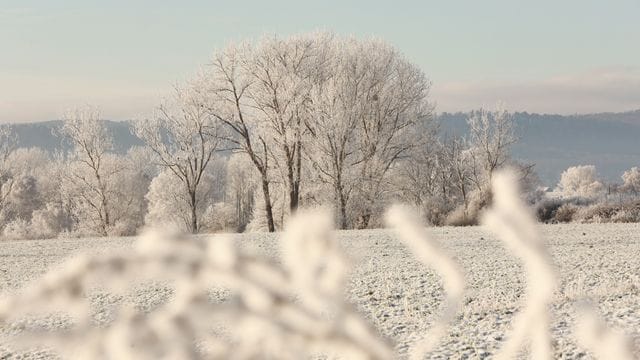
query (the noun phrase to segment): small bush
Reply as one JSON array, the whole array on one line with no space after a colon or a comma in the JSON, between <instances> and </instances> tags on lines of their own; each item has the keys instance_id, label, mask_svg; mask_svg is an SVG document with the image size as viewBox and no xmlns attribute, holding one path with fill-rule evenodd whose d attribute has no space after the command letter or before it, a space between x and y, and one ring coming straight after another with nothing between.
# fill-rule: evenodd
<instances>
[{"instance_id":1,"label":"small bush","mask_svg":"<svg viewBox=\"0 0 640 360\"><path fill-rule=\"evenodd\" d=\"M566 203L558 207L553 218L553 222L558 223L567 223L572 222L575 215L579 209L578 207L570 203Z\"/></svg>"},{"instance_id":2,"label":"small bush","mask_svg":"<svg viewBox=\"0 0 640 360\"><path fill-rule=\"evenodd\" d=\"M618 204L597 204L586 207L578 211L574 220L584 223L621 223L640 222L640 201Z\"/></svg>"},{"instance_id":3,"label":"small bush","mask_svg":"<svg viewBox=\"0 0 640 360\"><path fill-rule=\"evenodd\" d=\"M61 207L54 204L47 204L46 207L34 211L32 215L31 224L31 231L34 237L40 239L57 237L62 232L71 228L71 220L61 208Z\"/></svg>"},{"instance_id":4,"label":"small bush","mask_svg":"<svg viewBox=\"0 0 640 360\"><path fill-rule=\"evenodd\" d=\"M447 222L447 218L450 213L454 210L453 203L441 197L432 197L426 200L425 200L422 206L422 213L427 223L436 226L442 226Z\"/></svg>"},{"instance_id":5,"label":"small bush","mask_svg":"<svg viewBox=\"0 0 640 360\"><path fill-rule=\"evenodd\" d=\"M445 224L449 226L470 226L477 225L478 221L477 217L475 213L472 214L470 210L465 208L464 206L460 206L446 216Z\"/></svg>"},{"instance_id":6,"label":"small bush","mask_svg":"<svg viewBox=\"0 0 640 360\"><path fill-rule=\"evenodd\" d=\"M621 223L633 223L640 222L640 201L630 203L626 204L612 217L612 222Z\"/></svg>"},{"instance_id":7,"label":"small bush","mask_svg":"<svg viewBox=\"0 0 640 360\"><path fill-rule=\"evenodd\" d=\"M559 198L556 197L552 198L545 198L538 202L535 208L537 220L544 223L563 223L577 220L574 217L580 208L593 204L594 200L582 197L571 197Z\"/></svg>"},{"instance_id":8,"label":"small bush","mask_svg":"<svg viewBox=\"0 0 640 360\"><path fill-rule=\"evenodd\" d=\"M536 208L536 214L538 221L545 223L549 223L555 221L557 210L565 203L560 199L555 198L551 199L545 199L539 202Z\"/></svg>"},{"instance_id":9,"label":"small bush","mask_svg":"<svg viewBox=\"0 0 640 360\"><path fill-rule=\"evenodd\" d=\"M17 218L8 223L3 230L3 234L4 238L11 240L15 240L30 239L32 234L29 230L30 226L29 222L21 218Z\"/></svg>"},{"instance_id":10,"label":"small bush","mask_svg":"<svg viewBox=\"0 0 640 360\"><path fill-rule=\"evenodd\" d=\"M492 201L492 195L490 191L474 191L469 198L469 202L467 206L461 205L448 215L446 221L446 225L455 226L469 226L478 225L480 215L482 210L490 206Z\"/></svg>"}]
</instances>

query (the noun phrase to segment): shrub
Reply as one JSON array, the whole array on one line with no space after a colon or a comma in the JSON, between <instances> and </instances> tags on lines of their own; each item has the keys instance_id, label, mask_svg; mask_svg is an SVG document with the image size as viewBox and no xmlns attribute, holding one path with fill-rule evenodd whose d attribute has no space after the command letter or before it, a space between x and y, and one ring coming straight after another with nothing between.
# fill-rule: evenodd
<instances>
[{"instance_id":1,"label":"shrub","mask_svg":"<svg viewBox=\"0 0 640 360\"><path fill-rule=\"evenodd\" d=\"M618 223L635 223L640 222L640 201L636 201L630 203L624 204L620 210L612 217L612 221Z\"/></svg>"},{"instance_id":2,"label":"shrub","mask_svg":"<svg viewBox=\"0 0 640 360\"><path fill-rule=\"evenodd\" d=\"M549 199L544 199L539 202L535 208L537 220L544 223L549 223L555 221L556 214L559 208L565 204L565 202L558 198L553 198Z\"/></svg>"},{"instance_id":3,"label":"shrub","mask_svg":"<svg viewBox=\"0 0 640 360\"><path fill-rule=\"evenodd\" d=\"M427 223L436 226L442 226L447 222L447 218L450 213L454 210L453 203L439 196L437 197L431 197L424 201L421 211Z\"/></svg>"},{"instance_id":4,"label":"shrub","mask_svg":"<svg viewBox=\"0 0 640 360\"><path fill-rule=\"evenodd\" d=\"M586 223L607 223L611 222L616 223L640 222L640 201L635 201L619 204L596 204L580 209L576 214L575 221Z\"/></svg>"},{"instance_id":5,"label":"shrub","mask_svg":"<svg viewBox=\"0 0 640 360\"><path fill-rule=\"evenodd\" d=\"M446 221L446 225L453 226L467 226L478 225L481 211L491 205L492 197L491 191L474 191L469 197L469 201L467 206L461 205L448 215Z\"/></svg>"},{"instance_id":6,"label":"shrub","mask_svg":"<svg viewBox=\"0 0 640 360\"><path fill-rule=\"evenodd\" d=\"M477 218L474 214L470 214L470 210L466 209L464 205L462 205L457 208L447 215L445 222L445 225L450 226L470 226L477 225Z\"/></svg>"},{"instance_id":7,"label":"shrub","mask_svg":"<svg viewBox=\"0 0 640 360\"><path fill-rule=\"evenodd\" d=\"M33 211L31 222L31 230L35 238L52 238L57 236L62 232L71 228L71 220L63 210L61 207L51 203L49 203L44 208Z\"/></svg>"},{"instance_id":8,"label":"shrub","mask_svg":"<svg viewBox=\"0 0 640 360\"><path fill-rule=\"evenodd\" d=\"M5 226L3 231L3 235L6 239L13 240L17 240L30 239L32 235L29 230L30 226L29 222L20 218L18 218L11 221Z\"/></svg>"},{"instance_id":9,"label":"shrub","mask_svg":"<svg viewBox=\"0 0 640 360\"><path fill-rule=\"evenodd\" d=\"M553 218L553 222L558 223L567 223L572 222L575 215L579 209L578 207L570 203L566 203L558 207Z\"/></svg>"}]
</instances>

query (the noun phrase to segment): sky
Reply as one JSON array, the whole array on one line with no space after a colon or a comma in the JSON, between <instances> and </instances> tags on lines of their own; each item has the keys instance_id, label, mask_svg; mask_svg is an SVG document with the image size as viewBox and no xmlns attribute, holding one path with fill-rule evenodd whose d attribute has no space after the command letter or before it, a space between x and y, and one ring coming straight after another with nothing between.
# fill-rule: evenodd
<instances>
[{"instance_id":1,"label":"sky","mask_svg":"<svg viewBox=\"0 0 640 360\"><path fill-rule=\"evenodd\" d=\"M515 0L379 1L317 0L312 2L271 0L267 1L61 0L0 0L0 122L44 121L59 118L67 108L87 104L99 106L105 118L123 120L147 115L175 83L189 79L210 57L214 51L233 41L257 38L265 34L287 35L319 30L354 36L382 38L395 46L424 71L433 83L431 98L438 112L463 111L504 102L509 110L561 114L629 111L640 107L640 0Z\"/></svg>"}]
</instances>

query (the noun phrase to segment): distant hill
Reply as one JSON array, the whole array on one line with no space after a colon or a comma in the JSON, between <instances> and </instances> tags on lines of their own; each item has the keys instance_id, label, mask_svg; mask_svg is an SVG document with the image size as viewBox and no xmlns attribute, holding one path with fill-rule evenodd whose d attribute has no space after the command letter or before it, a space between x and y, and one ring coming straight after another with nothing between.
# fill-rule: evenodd
<instances>
[{"instance_id":1,"label":"distant hill","mask_svg":"<svg viewBox=\"0 0 640 360\"><path fill-rule=\"evenodd\" d=\"M570 166L582 164L591 164L596 166L601 176L608 181L619 181L622 172L633 166L640 166L640 110L630 112L564 116L560 115L547 115L524 113L515 113L516 133L520 140L513 148L513 154L515 158L524 162L536 164L536 171L543 182L551 186L558 181L562 171ZM462 113L443 113L438 116L442 133L465 135L469 133L466 121L468 114Z\"/></svg>"},{"instance_id":2,"label":"distant hill","mask_svg":"<svg viewBox=\"0 0 640 360\"><path fill-rule=\"evenodd\" d=\"M64 151L69 148L69 144L63 137L59 136L63 121L57 120L41 122L12 124L13 129L16 131L18 139L18 146L24 148L37 147L49 152ZM130 132L132 127L131 122L125 121L120 122L116 121L105 120L108 129L113 137L115 151L119 153L124 153L134 146L143 145L142 141Z\"/></svg>"},{"instance_id":3,"label":"distant hill","mask_svg":"<svg viewBox=\"0 0 640 360\"><path fill-rule=\"evenodd\" d=\"M608 181L618 181L623 171L634 166L640 166L640 110L631 112L564 116L523 113L515 113L514 118L519 141L513 148L514 157L523 162L536 164L536 171L543 182L548 185L554 185L560 177L560 173L569 166L584 164L592 164L597 167L602 177ZM45 121L47 122L12 124L17 133L20 147L39 147L50 152L68 149L68 145L60 137L53 135L59 132L61 121ZM144 144L139 138L131 134L131 122L125 121L121 122L107 121L108 128L114 137L116 152L123 153L133 146ZM438 115L442 134L451 134L466 135L468 131L466 120L468 113L443 113Z\"/></svg>"}]
</instances>

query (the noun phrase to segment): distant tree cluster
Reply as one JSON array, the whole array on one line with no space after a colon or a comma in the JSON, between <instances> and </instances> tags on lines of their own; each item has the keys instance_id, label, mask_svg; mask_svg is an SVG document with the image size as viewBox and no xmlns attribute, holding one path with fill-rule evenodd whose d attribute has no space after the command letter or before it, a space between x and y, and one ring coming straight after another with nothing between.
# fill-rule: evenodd
<instances>
[{"instance_id":1,"label":"distant tree cluster","mask_svg":"<svg viewBox=\"0 0 640 360\"><path fill-rule=\"evenodd\" d=\"M640 168L636 167L629 169L622 174L620 182L606 183L599 178L596 167L592 165L581 165L568 168L561 174L561 178L556 188L537 204L538 219L544 222L560 223L571 222L624 222L640 222Z\"/></svg>"}]
</instances>

